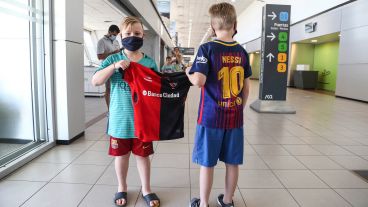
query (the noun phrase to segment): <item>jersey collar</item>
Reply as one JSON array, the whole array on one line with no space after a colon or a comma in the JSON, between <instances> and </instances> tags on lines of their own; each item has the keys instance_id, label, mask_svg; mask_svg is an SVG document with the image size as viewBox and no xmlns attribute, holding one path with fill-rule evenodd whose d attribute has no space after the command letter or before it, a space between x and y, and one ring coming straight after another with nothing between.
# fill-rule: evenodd
<instances>
[{"instance_id":1,"label":"jersey collar","mask_svg":"<svg viewBox=\"0 0 368 207\"><path fill-rule=\"evenodd\" d=\"M225 46L234 46L239 44L239 43L235 41L229 42L222 41L217 39L213 40L213 42L224 45Z\"/></svg>"}]
</instances>

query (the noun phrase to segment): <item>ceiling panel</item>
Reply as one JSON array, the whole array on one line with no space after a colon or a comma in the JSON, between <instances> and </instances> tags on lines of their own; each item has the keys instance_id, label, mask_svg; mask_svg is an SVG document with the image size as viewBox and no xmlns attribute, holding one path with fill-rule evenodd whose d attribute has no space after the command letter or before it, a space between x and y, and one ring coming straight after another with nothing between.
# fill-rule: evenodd
<instances>
[{"instance_id":1,"label":"ceiling panel","mask_svg":"<svg viewBox=\"0 0 368 207\"><path fill-rule=\"evenodd\" d=\"M106 0L84 0L84 28L91 30L105 30L107 33L108 27L112 24L120 25L121 21L126 15L124 14L113 6ZM112 21L110 22L104 22L106 21Z\"/></svg>"},{"instance_id":2,"label":"ceiling panel","mask_svg":"<svg viewBox=\"0 0 368 207\"><path fill-rule=\"evenodd\" d=\"M210 26L210 19L208 14L208 10L212 4L221 2L226 1L234 5L237 11L237 16L248 7L254 0L221 0L223 1L215 0L200 0L202 1L194 0L171 0L170 21L176 20L176 27L178 34L178 40L179 44L183 47L198 47L207 31ZM190 26L192 28L189 36Z\"/></svg>"}]
</instances>

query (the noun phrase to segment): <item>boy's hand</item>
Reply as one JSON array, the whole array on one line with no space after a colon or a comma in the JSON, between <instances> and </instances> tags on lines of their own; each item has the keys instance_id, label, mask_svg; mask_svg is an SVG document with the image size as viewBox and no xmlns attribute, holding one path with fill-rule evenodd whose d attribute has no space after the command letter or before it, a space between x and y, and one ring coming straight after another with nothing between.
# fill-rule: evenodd
<instances>
[{"instance_id":1,"label":"boy's hand","mask_svg":"<svg viewBox=\"0 0 368 207\"><path fill-rule=\"evenodd\" d=\"M115 63L115 69L123 68L121 69L124 70L128 68L130 64L130 61L126 60L122 60Z\"/></svg>"}]
</instances>

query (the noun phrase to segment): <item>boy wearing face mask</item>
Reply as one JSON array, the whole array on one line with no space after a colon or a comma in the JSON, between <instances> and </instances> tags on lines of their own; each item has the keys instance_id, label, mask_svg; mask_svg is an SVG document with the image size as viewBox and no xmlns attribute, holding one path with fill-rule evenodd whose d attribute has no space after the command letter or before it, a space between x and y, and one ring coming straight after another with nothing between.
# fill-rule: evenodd
<instances>
[{"instance_id":1,"label":"boy wearing face mask","mask_svg":"<svg viewBox=\"0 0 368 207\"><path fill-rule=\"evenodd\" d=\"M120 32L120 28L116 25L111 25L108 30L108 34L104 35L104 37L99 40L97 44L97 55L98 59L102 61L106 59L109 55L117 53L120 51L120 47L118 42L116 39L117 36ZM108 80L105 85L106 87L105 96L105 100L108 108L109 108L110 98L110 84Z\"/></svg>"},{"instance_id":2,"label":"boy wearing face mask","mask_svg":"<svg viewBox=\"0 0 368 207\"><path fill-rule=\"evenodd\" d=\"M150 164L149 155L153 154L153 147L152 142L143 142L134 136L134 118L130 87L121 77L121 73L119 73L119 68L124 69L128 68L131 61L136 62L153 70L158 71L155 61L139 50L142 46L144 33L142 22L137 17L125 17L120 27L122 43L124 49L120 52L107 57L96 72L92 79L92 85L101 85L110 79L111 87L111 100L110 104L108 134L110 135L110 142L109 155L115 156L115 169L118 180L118 190L115 195L114 202L117 206L127 206L127 184L126 180L128 171L130 153L132 152L135 156L142 186L142 194L147 206L160 206L160 201L156 194L151 192L150 183Z\"/></svg>"}]
</instances>

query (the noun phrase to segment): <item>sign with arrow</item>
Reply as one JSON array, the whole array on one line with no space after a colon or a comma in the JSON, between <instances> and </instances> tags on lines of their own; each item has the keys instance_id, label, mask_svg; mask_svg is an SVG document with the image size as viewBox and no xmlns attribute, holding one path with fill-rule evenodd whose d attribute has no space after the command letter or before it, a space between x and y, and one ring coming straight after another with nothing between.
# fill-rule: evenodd
<instances>
[{"instance_id":1,"label":"sign with arrow","mask_svg":"<svg viewBox=\"0 0 368 207\"><path fill-rule=\"evenodd\" d=\"M274 34L274 33L271 32L271 35L269 35L266 37L271 39L272 42L276 37Z\"/></svg>"},{"instance_id":2,"label":"sign with arrow","mask_svg":"<svg viewBox=\"0 0 368 207\"><path fill-rule=\"evenodd\" d=\"M266 56L269 60L270 63L274 57L275 56L271 53L270 53Z\"/></svg>"},{"instance_id":3,"label":"sign with arrow","mask_svg":"<svg viewBox=\"0 0 368 207\"><path fill-rule=\"evenodd\" d=\"M275 12L272 11L272 14L268 14L267 16L272 18L273 21L277 16L275 13Z\"/></svg>"},{"instance_id":4,"label":"sign with arrow","mask_svg":"<svg viewBox=\"0 0 368 207\"><path fill-rule=\"evenodd\" d=\"M288 67L289 49L290 5L282 5L266 4L263 8L262 42L261 57L260 85L259 98L261 100L286 100L286 92Z\"/></svg>"}]
</instances>

